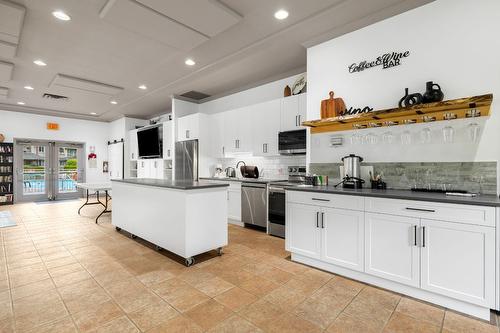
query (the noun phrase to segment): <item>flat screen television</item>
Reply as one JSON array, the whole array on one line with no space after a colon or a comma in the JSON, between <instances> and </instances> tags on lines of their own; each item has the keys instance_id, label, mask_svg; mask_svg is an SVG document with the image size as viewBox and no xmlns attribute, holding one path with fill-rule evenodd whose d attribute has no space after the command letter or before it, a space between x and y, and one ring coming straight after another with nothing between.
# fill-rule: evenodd
<instances>
[{"instance_id":1,"label":"flat screen television","mask_svg":"<svg viewBox=\"0 0 500 333\"><path fill-rule=\"evenodd\" d=\"M162 128L159 126L155 126L153 127L144 129L137 131L138 147L138 152L139 158L162 158Z\"/></svg>"}]
</instances>

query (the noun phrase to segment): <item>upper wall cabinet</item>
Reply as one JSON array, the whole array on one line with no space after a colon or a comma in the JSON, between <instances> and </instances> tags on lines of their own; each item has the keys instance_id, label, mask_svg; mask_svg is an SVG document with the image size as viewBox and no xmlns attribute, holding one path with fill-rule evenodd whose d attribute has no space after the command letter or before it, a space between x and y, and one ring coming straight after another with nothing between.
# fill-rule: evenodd
<instances>
[{"instance_id":1,"label":"upper wall cabinet","mask_svg":"<svg viewBox=\"0 0 500 333\"><path fill-rule=\"evenodd\" d=\"M137 129L129 131L130 149L130 160L138 160L138 146Z\"/></svg>"},{"instance_id":2,"label":"upper wall cabinet","mask_svg":"<svg viewBox=\"0 0 500 333\"><path fill-rule=\"evenodd\" d=\"M307 110L307 94L300 94L286 97L281 100L281 131L287 131L301 129L306 128L300 124L306 120Z\"/></svg>"},{"instance_id":3,"label":"upper wall cabinet","mask_svg":"<svg viewBox=\"0 0 500 333\"><path fill-rule=\"evenodd\" d=\"M278 99L258 104L253 107L252 117L253 121L253 146L252 151L254 156L273 156L278 155L278 135L280 128L280 114L281 100Z\"/></svg>"},{"instance_id":4,"label":"upper wall cabinet","mask_svg":"<svg viewBox=\"0 0 500 333\"><path fill-rule=\"evenodd\" d=\"M225 113L221 112L210 116L210 121L211 151L211 155L215 158L223 158L225 154L225 133L224 129L225 117Z\"/></svg>"},{"instance_id":5,"label":"upper wall cabinet","mask_svg":"<svg viewBox=\"0 0 500 333\"><path fill-rule=\"evenodd\" d=\"M226 154L231 153L252 152L252 139L258 132L253 131L252 122L255 118L253 113L255 109L254 105L225 112L224 115L224 149ZM265 121L265 118L260 121Z\"/></svg>"},{"instance_id":6,"label":"upper wall cabinet","mask_svg":"<svg viewBox=\"0 0 500 333\"><path fill-rule=\"evenodd\" d=\"M172 131L173 131L172 121L168 121L163 123L163 159L172 159L173 153L173 135Z\"/></svg>"},{"instance_id":7,"label":"upper wall cabinet","mask_svg":"<svg viewBox=\"0 0 500 333\"><path fill-rule=\"evenodd\" d=\"M200 119L200 113L194 114L178 118L177 123L177 141L184 141L188 140L199 139Z\"/></svg>"}]
</instances>

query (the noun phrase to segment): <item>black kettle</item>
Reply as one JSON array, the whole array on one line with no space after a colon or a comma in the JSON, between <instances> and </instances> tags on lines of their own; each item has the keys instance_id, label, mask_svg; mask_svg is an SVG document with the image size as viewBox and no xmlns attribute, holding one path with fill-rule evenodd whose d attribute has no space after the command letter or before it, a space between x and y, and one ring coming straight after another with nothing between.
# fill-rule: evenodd
<instances>
[{"instance_id":1,"label":"black kettle","mask_svg":"<svg viewBox=\"0 0 500 333\"><path fill-rule=\"evenodd\" d=\"M444 98L444 94L441 89L438 83L433 83L433 81L430 81L426 83L426 90L424 94L423 95L423 103L439 102L443 100Z\"/></svg>"}]
</instances>

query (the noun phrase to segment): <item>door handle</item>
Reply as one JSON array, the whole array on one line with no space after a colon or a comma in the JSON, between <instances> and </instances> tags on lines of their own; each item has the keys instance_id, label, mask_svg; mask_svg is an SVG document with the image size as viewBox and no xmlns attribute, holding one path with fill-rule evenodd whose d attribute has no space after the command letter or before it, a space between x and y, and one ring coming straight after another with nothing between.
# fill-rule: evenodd
<instances>
[{"instance_id":1,"label":"door handle","mask_svg":"<svg viewBox=\"0 0 500 333\"><path fill-rule=\"evenodd\" d=\"M422 232L421 235L421 241L422 247L425 247L426 245L426 235L425 226L421 227Z\"/></svg>"},{"instance_id":2,"label":"door handle","mask_svg":"<svg viewBox=\"0 0 500 333\"><path fill-rule=\"evenodd\" d=\"M415 246L417 246L417 225L414 225L413 228L413 241L414 239L413 244Z\"/></svg>"},{"instance_id":3,"label":"door handle","mask_svg":"<svg viewBox=\"0 0 500 333\"><path fill-rule=\"evenodd\" d=\"M326 202L330 202L330 200L328 199L316 198L312 198L313 201L319 201Z\"/></svg>"},{"instance_id":4,"label":"door handle","mask_svg":"<svg viewBox=\"0 0 500 333\"><path fill-rule=\"evenodd\" d=\"M316 227L319 228L319 216L320 212L316 212Z\"/></svg>"},{"instance_id":5,"label":"door handle","mask_svg":"<svg viewBox=\"0 0 500 333\"><path fill-rule=\"evenodd\" d=\"M189 138L189 130L186 130L186 138Z\"/></svg>"},{"instance_id":6,"label":"door handle","mask_svg":"<svg viewBox=\"0 0 500 333\"><path fill-rule=\"evenodd\" d=\"M298 125L298 117L297 114L295 120L297 121L295 123L297 127Z\"/></svg>"},{"instance_id":7,"label":"door handle","mask_svg":"<svg viewBox=\"0 0 500 333\"><path fill-rule=\"evenodd\" d=\"M404 209L412 211L425 212L435 212L435 210L431 209L425 209L417 208L407 207Z\"/></svg>"},{"instance_id":8,"label":"door handle","mask_svg":"<svg viewBox=\"0 0 500 333\"><path fill-rule=\"evenodd\" d=\"M171 152L169 148L167 151L167 157L170 157Z\"/></svg>"},{"instance_id":9,"label":"door handle","mask_svg":"<svg viewBox=\"0 0 500 333\"><path fill-rule=\"evenodd\" d=\"M301 124L301 115L298 115L298 126L302 125Z\"/></svg>"},{"instance_id":10,"label":"door handle","mask_svg":"<svg viewBox=\"0 0 500 333\"><path fill-rule=\"evenodd\" d=\"M321 228L325 229L324 228L324 212L322 212L321 215Z\"/></svg>"}]
</instances>

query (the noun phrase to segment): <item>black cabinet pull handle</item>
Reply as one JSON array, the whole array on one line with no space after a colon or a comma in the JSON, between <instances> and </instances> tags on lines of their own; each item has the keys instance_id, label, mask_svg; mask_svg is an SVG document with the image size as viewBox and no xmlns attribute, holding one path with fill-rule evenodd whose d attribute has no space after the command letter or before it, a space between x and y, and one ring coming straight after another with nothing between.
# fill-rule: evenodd
<instances>
[{"instance_id":1,"label":"black cabinet pull handle","mask_svg":"<svg viewBox=\"0 0 500 333\"><path fill-rule=\"evenodd\" d=\"M321 226L324 230L324 212L322 212L321 215Z\"/></svg>"},{"instance_id":2,"label":"black cabinet pull handle","mask_svg":"<svg viewBox=\"0 0 500 333\"><path fill-rule=\"evenodd\" d=\"M319 212L316 212L316 227L319 228Z\"/></svg>"},{"instance_id":3,"label":"black cabinet pull handle","mask_svg":"<svg viewBox=\"0 0 500 333\"><path fill-rule=\"evenodd\" d=\"M414 233L414 246L417 246L417 225L414 225L413 227L414 231L413 229Z\"/></svg>"},{"instance_id":4,"label":"black cabinet pull handle","mask_svg":"<svg viewBox=\"0 0 500 333\"><path fill-rule=\"evenodd\" d=\"M313 198L311 199L315 201L330 202L330 200L328 199L317 198Z\"/></svg>"},{"instance_id":5,"label":"black cabinet pull handle","mask_svg":"<svg viewBox=\"0 0 500 333\"><path fill-rule=\"evenodd\" d=\"M422 229L422 247L425 247L426 245L426 237L425 226L423 226Z\"/></svg>"},{"instance_id":6,"label":"black cabinet pull handle","mask_svg":"<svg viewBox=\"0 0 500 333\"><path fill-rule=\"evenodd\" d=\"M427 212L435 212L435 210L431 209L425 209L417 208L407 207L404 209L412 211Z\"/></svg>"}]
</instances>

